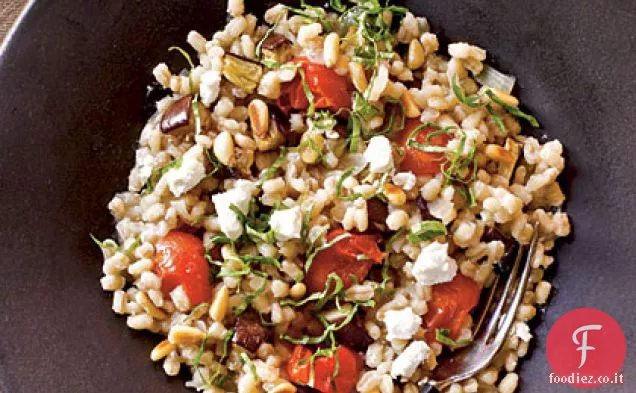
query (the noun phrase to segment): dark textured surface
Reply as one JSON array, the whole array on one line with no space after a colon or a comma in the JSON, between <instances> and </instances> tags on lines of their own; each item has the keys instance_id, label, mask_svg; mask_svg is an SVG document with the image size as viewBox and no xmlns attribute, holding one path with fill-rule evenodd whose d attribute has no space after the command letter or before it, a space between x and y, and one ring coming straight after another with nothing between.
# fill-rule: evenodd
<instances>
[{"instance_id":1,"label":"dark textured surface","mask_svg":"<svg viewBox=\"0 0 636 393\"><path fill-rule=\"evenodd\" d=\"M147 359L155 338L128 330L123 319L110 314L110 297L101 293L98 281L101 268L100 254L86 236L89 232L105 235L113 231L105 206L113 193L124 188L133 159L134 143L141 126L144 85L151 80L151 66L164 59L172 63L178 57L166 54L168 46L183 42L191 27L208 34L225 22L220 1L155 0L150 2L124 0L86 1L39 1L33 5L0 58L0 190L0 280L0 389L3 393L130 392L185 392L181 380L165 378L162 369ZM522 364L522 393L575 392L574 388L547 385L549 371L544 350L546 332L559 316L576 307L596 307L614 316L623 327L628 344L624 386L602 387L600 392L634 392L636 388L636 326L634 286L636 275L636 252L634 247L636 191L634 152L636 146L634 101L636 54L636 4L631 0L463 0L459 1L411 1L411 5L449 39L471 41L489 49L489 55L502 70L518 76L522 101L542 122L546 134L561 139L567 149L569 169L565 180L570 199L567 207L573 218L574 239L561 246L555 286L559 289L536 332L539 337L531 358Z\"/></svg>"}]
</instances>

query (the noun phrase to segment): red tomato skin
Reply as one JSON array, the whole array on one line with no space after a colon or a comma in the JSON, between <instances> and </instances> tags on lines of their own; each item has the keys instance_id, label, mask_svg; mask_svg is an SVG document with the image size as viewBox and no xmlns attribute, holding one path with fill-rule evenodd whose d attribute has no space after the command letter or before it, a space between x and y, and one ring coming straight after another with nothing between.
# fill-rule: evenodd
<instances>
[{"instance_id":1,"label":"red tomato skin","mask_svg":"<svg viewBox=\"0 0 636 393\"><path fill-rule=\"evenodd\" d=\"M308 288L311 292L319 292L324 290L327 279L330 273L336 273L342 280L346 289L355 283L350 275L356 275L358 282L362 282L373 265L382 263L385 255L379 248L377 242L380 235L360 234L350 234L352 235L337 242L331 247L322 250L315 256L307 274L305 281ZM330 231L326 236L326 240L330 241L346 232L342 228L337 228ZM370 258L368 259L358 260L357 256L363 254Z\"/></svg>"},{"instance_id":2,"label":"red tomato skin","mask_svg":"<svg viewBox=\"0 0 636 393\"><path fill-rule=\"evenodd\" d=\"M457 339L469 313L478 303L480 295L481 289L477 283L470 278L458 273L451 282L437 284L432 287L432 295L429 304L429 311L424 317L424 324L428 328L427 335L427 340L431 342L435 341L435 329L450 329L450 338Z\"/></svg>"},{"instance_id":3,"label":"red tomato skin","mask_svg":"<svg viewBox=\"0 0 636 393\"><path fill-rule=\"evenodd\" d=\"M344 108L352 108L352 99L351 92L353 88L348 78L337 74L333 69L328 68L324 65L312 63L304 57L294 58L294 62L301 65L305 74L305 79L310 90L314 96L315 109L328 109L334 111ZM293 81L282 84L281 95L277 102L278 106L287 114L292 110L306 110L309 106L309 102L304 91L303 84L299 75Z\"/></svg>"},{"instance_id":4,"label":"red tomato skin","mask_svg":"<svg viewBox=\"0 0 636 393\"><path fill-rule=\"evenodd\" d=\"M435 175L440 173L443 157L443 153L431 153L423 152L413 147L407 147L406 144L412 131L422 124L418 119L407 119L405 123L404 129L395 135L396 139L405 150L399 165L401 171L411 171L417 175ZM450 138L445 134L436 136L427 142L427 135L436 130L432 128L425 128L414 137L416 141L423 144L431 144L437 146L446 146Z\"/></svg>"},{"instance_id":5,"label":"red tomato skin","mask_svg":"<svg viewBox=\"0 0 636 393\"><path fill-rule=\"evenodd\" d=\"M355 386L362 368L362 361L356 353L344 346L339 346L336 351L339 366L338 373L335 379L335 391L333 375L336 363L334 356L326 357L321 356L316 358L314 364L314 381L313 388L323 393L350 393L355 391ZM309 383L311 368L310 358L313 354L309 349L301 345L296 345L287 364L287 372L291 382L302 385L306 385Z\"/></svg>"},{"instance_id":6,"label":"red tomato skin","mask_svg":"<svg viewBox=\"0 0 636 393\"><path fill-rule=\"evenodd\" d=\"M173 230L157 243L154 261L154 271L161 277L162 283L161 290L166 296L179 285L183 286L192 306L209 301L212 293L209 281L209 266L205 258L205 248L201 240L195 236L185 232Z\"/></svg>"}]
</instances>

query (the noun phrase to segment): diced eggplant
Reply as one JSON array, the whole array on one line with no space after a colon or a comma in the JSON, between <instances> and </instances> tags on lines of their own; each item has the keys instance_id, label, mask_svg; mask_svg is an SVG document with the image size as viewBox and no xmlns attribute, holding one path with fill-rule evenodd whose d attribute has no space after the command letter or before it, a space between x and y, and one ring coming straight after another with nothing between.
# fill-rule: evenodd
<instances>
[{"instance_id":1,"label":"diced eggplant","mask_svg":"<svg viewBox=\"0 0 636 393\"><path fill-rule=\"evenodd\" d=\"M423 199L419 194L416 199L416 204L420 211L422 221L433 220L437 220L430 212L428 208L427 201Z\"/></svg>"},{"instance_id":2,"label":"diced eggplant","mask_svg":"<svg viewBox=\"0 0 636 393\"><path fill-rule=\"evenodd\" d=\"M351 322L336 332L336 340L342 345L344 345L357 351L366 351L367 347L374 341L368 334L359 315L356 315Z\"/></svg>"},{"instance_id":3,"label":"diced eggplant","mask_svg":"<svg viewBox=\"0 0 636 393\"><path fill-rule=\"evenodd\" d=\"M507 138L504 148L509 153L511 158L507 160L503 160L499 162L499 166L498 170L499 174L503 176L510 182L514 174L515 169L519 158L520 152L520 148L519 144L511 138Z\"/></svg>"},{"instance_id":4,"label":"diced eggplant","mask_svg":"<svg viewBox=\"0 0 636 393\"><path fill-rule=\"evenodd\" d=\"M223 76L234 85L251 94L258 86L263 73L263 68L261 64L240 56L229 53L224 56Z\"/></svg>"},{"instance_id":5,"label":"diced eggplant","mask_svg":"<svg viewBox=\"0 0 636 393\"><path fill-rule=\"evenodd\" d=\"M290 41L282 35L277 33L273 33L264 40L261 47L264 59L279 63L285 63L291 59L292 55L291 50L292 46Z\"/></svg>"},{"instance_id":6,"label":"diced eggplant","mask_svg":"<svg viewBox=\"0 0 636 393\"><path fill-rule=\"evenodd\" d=\"M237 317L235 325L235 333L233 339L235 343L251 352L256 352L259 346L270 340L270 331L265 327L261 325L254 315L248 314Z\"/></svg>"},{"instance_id":7,"label":"diced eggplant","mask_svg":"<svg viewBox=\"0 0 636 393\"><path fill-rule=\"evenodd\" d=\"M368 216L369 222L374 229L380 232L384 232L388 230L387 229L386 220L388 216L388 208L387 204L376 198L371 199L367 200L367 204Z\"/></svg>"},{"instance_id":8,"label":"diced eggplant","mask_svg":"<svg viewBox=\"0 0 636 393\"><path fill-rule=\"evenodd\" d=\"M193 101L193 96L185 96L175 101L166 111L161 118L160 128L163 133L180 134L195 133L196 123L195 116L192 109ZM197 107L202 128L206 128L210 115L209 111L204 105L197 103Z\"/></svg>"}]
</instances>

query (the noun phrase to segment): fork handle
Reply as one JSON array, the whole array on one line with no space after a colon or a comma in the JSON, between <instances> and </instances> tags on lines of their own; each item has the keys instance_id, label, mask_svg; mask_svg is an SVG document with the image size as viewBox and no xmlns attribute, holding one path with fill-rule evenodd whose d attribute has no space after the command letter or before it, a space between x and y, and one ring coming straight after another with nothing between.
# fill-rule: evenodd
<instances>
[{"instance_id":1,"label":"fork handle","mask_svg":"<svg viewBox=\"0 0 636 393\"><path fill-rule=\"evenodd\" d=\"M439 390L434 386L428 383L427 383L420 389L419 393L439 393Z\"/></svg>"}]
</instances>

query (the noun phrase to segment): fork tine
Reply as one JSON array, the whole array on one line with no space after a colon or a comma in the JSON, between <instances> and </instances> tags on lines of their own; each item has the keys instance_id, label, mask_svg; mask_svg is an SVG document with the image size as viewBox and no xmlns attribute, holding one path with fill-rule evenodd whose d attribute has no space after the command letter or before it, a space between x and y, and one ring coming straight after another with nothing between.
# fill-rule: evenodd
<instances>
[{"instance_id":1,"label":"fork tine","mask_svg":"<svg viewBox=\"0 0 636 393\"><path fill-rule=\"evenodd\" d=\"M515 318L517 310L523 298L527 284L531 269L531 263L536 251L538 241L539 229L537 223L535 226L533 235L526 258L525 259L523 269L520 278L517 283L512 300L504 317L499 324L499 327L495 339L495 343L499 345L499 342L503 343Z\"/></svg>"}]
</instances>

